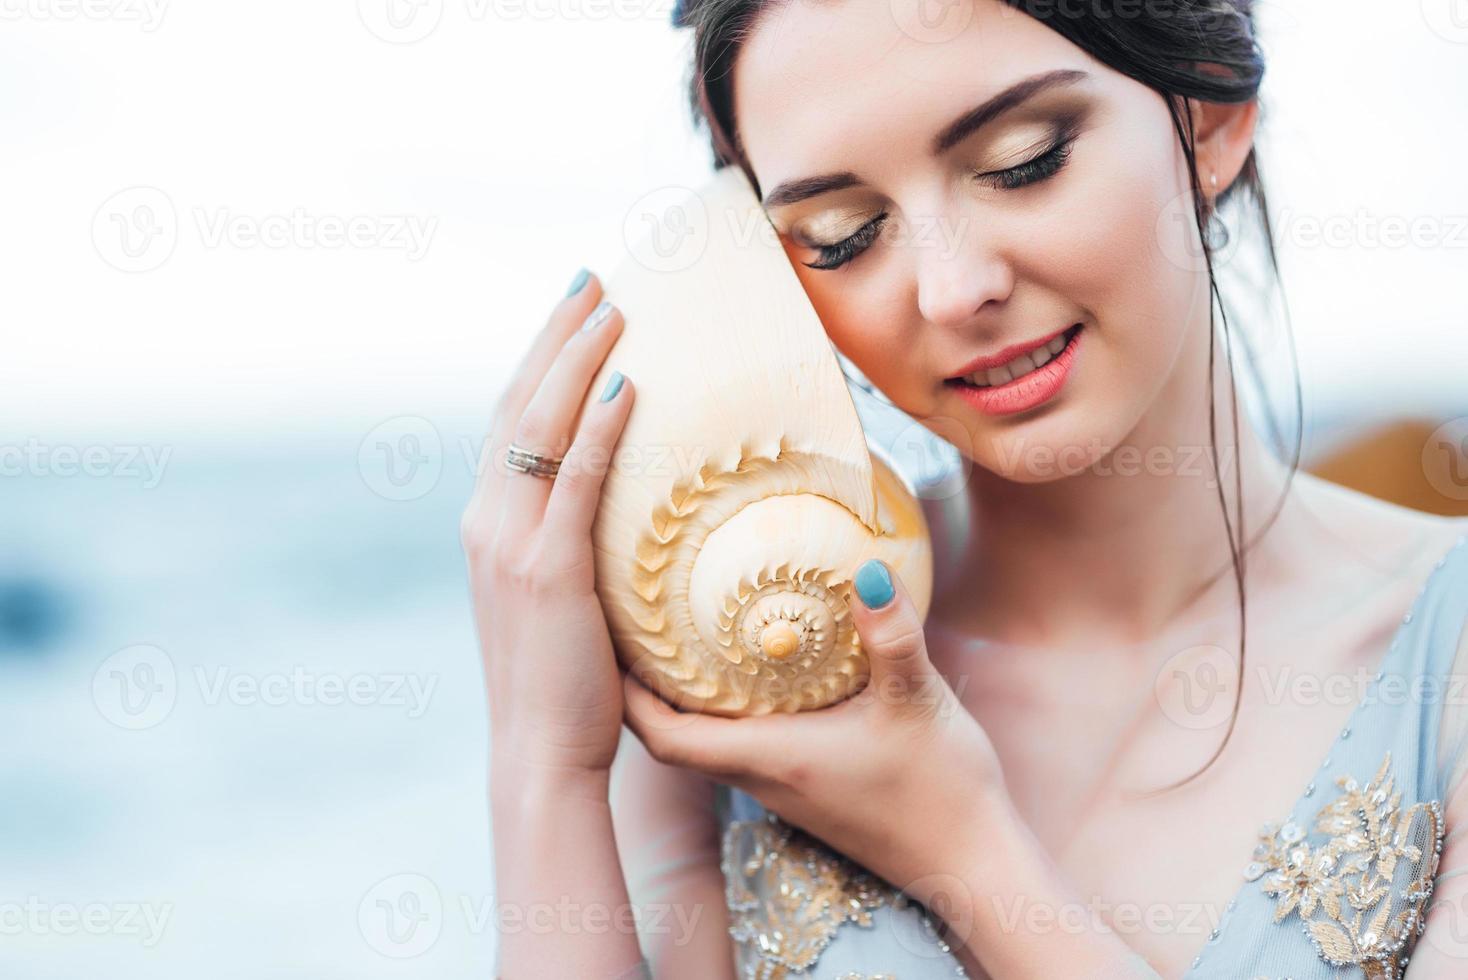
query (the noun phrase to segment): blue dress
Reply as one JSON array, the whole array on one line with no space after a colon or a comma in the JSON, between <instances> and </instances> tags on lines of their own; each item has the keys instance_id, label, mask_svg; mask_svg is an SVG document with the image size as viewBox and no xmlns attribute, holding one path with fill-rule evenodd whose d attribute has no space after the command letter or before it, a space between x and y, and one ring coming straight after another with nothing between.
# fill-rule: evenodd
<instances>
[{"instance_id":1,"label":"blue dress","mask_svg":"<svg viewBox=\"0 0 1468 980\"><path fill-rule=\"evenodd\" d=\"M1455 664L1461 634L1468 620L1468 544L1467 534L1439 561L1404 617L1367 691L1313 773L1302 774L1302 792L1290 812L1262 827L1254 853L1239 855L1240 887L1185 975L1185 980L1259 977L1328 980L1352 977L1401 978L1416 944L1433 887L1440 879L1468 870L1440 868L1445 808L1464 772L1465 691L1456 689L1467 665ZM934 920L919 903L762 809L753 796L722 786L716 800L722 836L722 862L738 975L743 980L942 980L966 976Z\"/></svg>"}]
</instances>

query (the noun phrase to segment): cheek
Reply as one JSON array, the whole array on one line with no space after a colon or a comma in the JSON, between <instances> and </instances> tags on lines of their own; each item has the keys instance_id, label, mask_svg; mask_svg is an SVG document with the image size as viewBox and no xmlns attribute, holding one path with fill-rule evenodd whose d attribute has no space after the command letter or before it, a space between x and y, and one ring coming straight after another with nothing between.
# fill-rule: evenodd
<instances>
[{"instance_id":1,"label":"cheek","mask_svg":"<svg viewBox=\"0 0 1468 980\"><path fill-rule=\"evenodd\" d=\"M876 385L900 405L907 404L909 389L914 389L919 379L911 370L913 360L891 357L892 350L916 350L920 335L915 329L910 300L905 310L902 290L893 288L894 281L892 272L868 271L858 276L808 268L801 259L807 252L782 238L782 243L795 273L833 344L845 355ZM869 253L861 258L870 266L874 255Z\"/></svg>"},{"instance_id":2,"label":"cheek","mask_svg":"<svg viewBox=\"0 0 1468 980\"><path fill-rule=\"evenodd\" d=\"M1188 192L1186 163L1160 99L1154 111L1139 111L1083 138L1065 194L1025 224L1025 268L1022 272L1092 322L1084 368L1074 379L1091 399L1119 390L1132 393L1130 406L1111 403L1135 417L1160 390L1180 354L1187 331L1200 315L1207 319L1207 282Z\"/></svg>"}]
</instances>

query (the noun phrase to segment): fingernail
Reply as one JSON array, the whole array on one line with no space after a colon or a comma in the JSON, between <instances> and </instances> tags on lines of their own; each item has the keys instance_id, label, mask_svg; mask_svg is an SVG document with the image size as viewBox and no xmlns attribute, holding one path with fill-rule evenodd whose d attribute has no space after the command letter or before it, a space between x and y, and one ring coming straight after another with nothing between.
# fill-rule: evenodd
<instances>
[{"instance_id":1,"label":"fingernail","mask_svg":"<svg viewBox=\"0 0 1468 980\"><path fill-rule=\"evenodd\" d=\"M606 300L602 300L587 317L581 328L581 332L589 332L600 326L609 318L613 308L612 304Z\"/></svg>"},{"instance_id":2,"label":"fingernail","mask_svg":"<svg viewBox=\"0 0 1468 980\"><path fill-rule=\"evenodd\" d=\"M579 270L569 286L566 296L568 298L579 292L589 281L590 273L588 269L583 267Z\"/></svg>"},{"instance_id":3,"label":"fingernail","mask_svg":"<svg viewBox=\"0 0 1468 980\"><path fill-rule=\"evenodd\" d=\"M620 372L614 371L600 397L600 402L606 402L614 398L623 386L624 377Z\"/></svg>"},{"instance_id":4,"label":"fingernail","mask_svg":"<svg viewBox=\"0 0 1468 980\"><path fill-rule=\"evenodd\" d=\"M895 592L890 575L885 565L879 559L870 559L859 567L854 577L854 584L863 604L872 609L881 608L891 601Z\"/></svg>"}]
</instances>

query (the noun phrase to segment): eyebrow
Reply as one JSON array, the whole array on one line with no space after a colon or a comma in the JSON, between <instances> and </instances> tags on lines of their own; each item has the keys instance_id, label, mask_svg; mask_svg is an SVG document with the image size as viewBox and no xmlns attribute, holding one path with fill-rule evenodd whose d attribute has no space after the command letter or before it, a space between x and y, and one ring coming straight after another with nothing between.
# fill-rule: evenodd
<instances>
[{"instance_id":1,"label":"eyebrow","mask_svg":"<svg viewBox=\"0 0 1468 980\"><path fill-rule=\"evenodd\" d=\"M1042 92L1058 86L1074 84L1088 78L1088 72L1075 69L1057 69L1022 80L961 115L939 132L930 145L932 156L939 156L1000 116L1012 110ZM776 186L763 200L763 207L768 208L790 205L827 192L844 189L862 183L857 175L849 170L836 173L787 181Z\"/></svg>"}]
</instances>

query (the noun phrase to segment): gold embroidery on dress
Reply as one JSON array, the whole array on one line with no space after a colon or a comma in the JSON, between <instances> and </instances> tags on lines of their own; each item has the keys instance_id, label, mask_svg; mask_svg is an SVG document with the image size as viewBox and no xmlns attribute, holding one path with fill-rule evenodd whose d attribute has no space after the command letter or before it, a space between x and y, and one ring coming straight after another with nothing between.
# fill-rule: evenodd
<instances>
[{"instance_id":1,"label":"gold embroidery on dress","mask_svg":"<svg viewBox=\"0 0 1468 980\"><path fill-rule=\"evenodd\" d=\"M728 932L738 945L744 980L785 980L812 967L844 923L852 922L863 928L873 927L872 913L885 905L897 909L920 906L899 890L769 812L761 819L730 822L723 838L722 863L731 925ZM837 980L899 980L887 973L867 975L848 972ZM924 911L923 926L944 953L951 947L939 937ZM955 965L955 977L966 976L961 966Z\"/></svg>"},{"instance_id":2,"label":"gold embroidery on dress","mask_svg":"<svg viewBox=\"0 0 1468 980\"><path fill-rule=\"evenodd\" d=\"M1296 911L1317 953L1331 966L1360 966L1369 980L1402 980L1412 942L1423 929L1423 910L1432 891L1443 840L1444 822L1440 801L1418 802L1399 815L1402 792L1393 790L1389 751L1374 778L1362 788L1353 777L1341 776L1334 781L1343 793L1318 811L1313 830L1329 836L1325 844L1315 848L1305 841L1305 830L1295 822L1264 824L1253 860L1243 872L1248 880L1262 879L1263 891L1276 899L1275 923Z\"/></svg>"}]
</instances>

